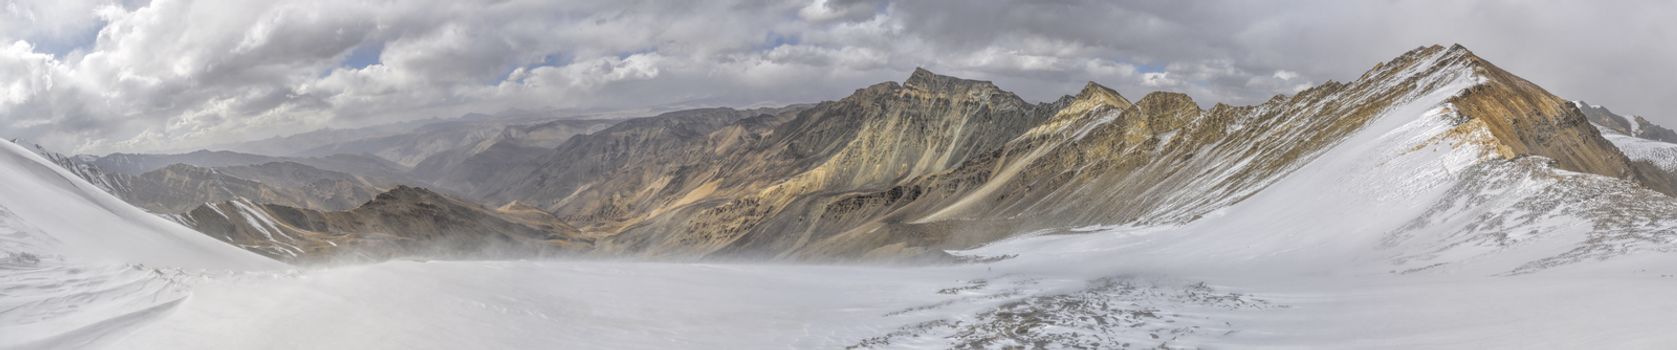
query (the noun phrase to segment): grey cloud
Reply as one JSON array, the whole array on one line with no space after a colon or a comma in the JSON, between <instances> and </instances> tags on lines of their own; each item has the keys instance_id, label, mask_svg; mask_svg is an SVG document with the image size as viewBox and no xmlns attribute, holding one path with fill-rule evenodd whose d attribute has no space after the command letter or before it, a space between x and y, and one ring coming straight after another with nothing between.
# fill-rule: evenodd
<instances>
[{"instance_id":1,"label":"grey cloud","mask_svg":"<svg viewBox=\"0 0 1677 350\"><path fill-rule=\"evenodd\" d=\"M798 13L801 18L814 22L839 21L862 21L870 19L877 15L876 9L885 5L885 1L875 0L818 0L810 3L800 9Z\"/></svg>"},{"instance_id":2,"label":"grey cloud","mask_svg":"<svg viewBox=\"0 0 1677 350\"><path fill-rule=\"evenodd\" d=\"M569 111L649 110L696 106L789 103L838 98L870 83L902 79L915 67L995 82L1032 100L1047 100L1076 91L1084 81L1098 81L1135 97L1157 89L1186 92L1202 103L1253 103L1329 80L1351 80L1374 64L1418 46L1461 42L1497 64L1564 95L1677 125L1677 105L1668 80L1677 76L1677 24L1677 2L1645 0L1605 2L1537 1L1145 1L769 0L665 1L407 0L389 1L21 0L0 15L0 88L0 128L0 133L32 136L53 147L75 152L172 151L312 129L515 109ZM341 65L357 47L380 47L377 64L357 68ZM51 47L79 47L76 54L54 53ZM97 42L82 42L90 31L98 31Z\"/></svg>"}]
</instances>

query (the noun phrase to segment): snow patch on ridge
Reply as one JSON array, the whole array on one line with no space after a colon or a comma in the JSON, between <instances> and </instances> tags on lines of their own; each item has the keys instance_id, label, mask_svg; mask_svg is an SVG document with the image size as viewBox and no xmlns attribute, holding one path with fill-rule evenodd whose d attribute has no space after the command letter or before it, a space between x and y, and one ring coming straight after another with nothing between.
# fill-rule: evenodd
<instances>
[{"instance_id":1,"label":"snow patch on ridge","mask_svg":"<svg viewBox=\"0 0 1677 350\"><path fill-rule=\"evenodd\" d=\"M1677 174L1677 144L1645 139L1621 134L1613 132L1608 129L1597 126L1602 132L1602 136L1617 147L1629 158L1634 161L1647 161L1668 172Z\"/></svg>"}]
</instances>

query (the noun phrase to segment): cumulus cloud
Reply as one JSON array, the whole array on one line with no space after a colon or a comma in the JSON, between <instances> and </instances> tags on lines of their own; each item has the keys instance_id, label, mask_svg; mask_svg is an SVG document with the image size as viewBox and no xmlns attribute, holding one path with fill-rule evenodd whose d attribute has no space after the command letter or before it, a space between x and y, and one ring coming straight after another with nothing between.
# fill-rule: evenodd
<instances>
[{"instance_id":1,"label":"cumulus cloud","mask_svg":"<svg viewBox=\"0 0 1677 350\"><path fill-rule=\"evenodd\" d=\"M1157 89L1186 92L1201 102L1255 103L1275 94L1295 92L1329 79L1349 80L1374 64L1417 46L1462 42L1485 57L1560 94L1677 125L1677 100L1668 99L1677 49L1669 44L1677 32L1667 19L1677 14L1677 3L1656 0L1597 3L1558 1L1251 2L1230 0L1199 2L876 0L547 1L335 0L260 1L250 0L16 0L0 4L0 136L23 137L69 152L182 151L216 144L312 130L514 109L577 113L725 105L744 106L805 102L837 98L867 84L904 78L915 66L957 76L991 80L1032 100L1049 100L1075 91L1085 81L1098 81L1135 97Z\"/></svg>"}]
</instances>

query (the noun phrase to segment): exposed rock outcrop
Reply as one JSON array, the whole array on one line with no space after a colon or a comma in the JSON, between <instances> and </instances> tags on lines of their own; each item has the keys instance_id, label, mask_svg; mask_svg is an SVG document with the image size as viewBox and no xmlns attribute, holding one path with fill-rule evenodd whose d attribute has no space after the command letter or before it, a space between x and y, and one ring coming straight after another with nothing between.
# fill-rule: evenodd
<instances>
[{"instance_id":1,"label":"exposed rock outcrop","mask_svg":"<svg viewBox=\"0 0 1677 350\"><path fill-rule=\"evenodd\" d=\"M1628 157L1595 127L1655 137L1669 133L1642 120L1624 118L1566 101L1460 47L1420 47L1376 66L1353 81L1326 83L1250 106L1214 105L1207 109L1184 93L1152 92L1134 101L1092 81L1076 94L1048 103L1031 103L986 81L955 78L917 68L905 81L874 84L836 101L771 109L696 109L624 121L588 134L546 124L503 130L501 136L477 135L451 147L422 147L429 155L417 163L415 178L499 209L491 210L415 188L399 187L351 210L334 212L234 201L201 207L178 219L225 239L278 257L305 258L353 251L380 256L437 253L435 246L475 252L526 245L537 252L590 250L598 253L708 258L762 257L780 259L944 259L944 249L970 247L1018 233L1093 225L1185 224L1244 200L1310 162L1380 116L1412 101L1447 101L1426 114L1451 129L1437 138L1471 146L1482 159L1548 164L1560 169L1632 181L1661 192L1677 194L1677 175L1647 160ZM360 193L340 185L355 178L294 175L253 184L221 179L240 192L235 198L262 198L263 186L319 189L309 198L264 200L320 207L309 199L334 190ZM157 181L196 185L204 175L170 175ZM253 178L292 171L271 169L244 175Z\"/></svg>"},{"instance_id":2,"label":"exposed rock outcrop","mask_svg":"<svg viewBox=\"0 0 1677 350\"><path fill-rule=\"evenodd\" d=\"M1620 153L1593 128L1584 114L1571 102L1551 94L1537 85L1504 71L1457 45L1447 49L1454 59L1472 67L1475 75L1482 78L1482 82L1451 101L1461 115L1481 121L1502 146L1499 150L1507 158L1529 155L1544 156L1555 160L1557 165L1564 169L1621 178L1632 178L1637 176L1626 157Z\"/></svg>"}]
</instances>

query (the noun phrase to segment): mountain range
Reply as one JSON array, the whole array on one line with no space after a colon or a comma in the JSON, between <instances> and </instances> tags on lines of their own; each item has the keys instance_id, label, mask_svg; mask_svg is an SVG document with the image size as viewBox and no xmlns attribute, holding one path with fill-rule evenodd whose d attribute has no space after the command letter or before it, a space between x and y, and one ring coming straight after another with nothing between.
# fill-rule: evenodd
<instances>
[{"instance_id":1,"label":"mountain range","mask_svg":"<svg viewBox=\"0 0 1677 350\"><path fill-rule=\"evenodd\" d=\"M541 348L559 346L590 348L1665 348L1674 343L1671 293L1677 292L1677 147L1664 127L1558 96L1460 46L1427 46L1408 51L1347 82L1331 81L1252 105L1206 104L1175 91L1128 96L1094 82L1053 101L1030 102L992 83L915 70L902 82L874 83L838 100L773 108L703 108L621 120L575 120L562 116L436 120L274 140L326 140L278 154L208 151L171 155L67 156L0 143L0 335L0 348L130 347L141 348Z\"/></svg>"},{"instance_id":2,"label":"mountain range","mask_svg":"<svg viewBox=\"0 0 1677 350\"><path fill-rule=\"evenodd\" d=\"M1446 101L1452 130L1441 138L1473 143L1505 162L1538 157L1559 169L1620 179L1669 195L1677 190L1677 151L1666 147L1677 135L1640 117L1623 118L1602 107L1565 100L1486 61L1461 46L1420 48L1378 65L1351 82L1332 81L1252 106L1204 105L1181 93L1155 92L1134 100L1096 83L1054 101L1031 103L988 82L945 76L918 68L904 82L879 83L835 101L767 109L696 109L620 121L480 116L403 126L330 132L369 134L278 156L207 150L187 154L54 157L130 202L259 252L286 259L343 251L332 237L360 242L389 241L387 229L363 225L324 226L298 221L332 213L374 222L390 220L380 200L398 189L431 188L427 196L405 200L446 207L456 222L496 222L489 231L442 226L466 237L562 237L568 254L656 256L681 259L908 260L951 261L945 250L970 248L1023 232L1101 225L1159 225L1188 223L1256 194L1365 126L1376 115L1468 78L1474 85ZM491 208L515 207L543 218L534 230ZM393 234L426 242L450 234L427 228ZM377 248L376 257L425 250ZM229 215L266 219L232 220Z\"/></svg>"}]
</instances>

